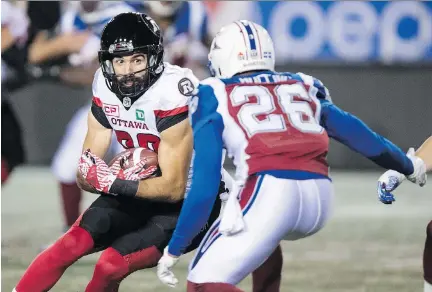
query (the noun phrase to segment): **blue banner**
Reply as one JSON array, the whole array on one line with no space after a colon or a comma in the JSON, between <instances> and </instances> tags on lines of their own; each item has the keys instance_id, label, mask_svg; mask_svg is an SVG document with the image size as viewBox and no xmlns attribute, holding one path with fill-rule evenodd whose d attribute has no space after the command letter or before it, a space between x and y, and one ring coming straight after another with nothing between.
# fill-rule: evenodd
<instances>
[{"instance_id":1,"label":"blue banner","mask_svg":"<svg viewBox=\"0 0 432 292\"><path fill-rule=\"evenodd\" d=\"M254 2L255 8L255 20L267 28L273 38L278 62L294 61L341 62L347 63L358 62L405 63L432 61L432 2L411 1L268 1Z\"/></svg>"}]
</instances>

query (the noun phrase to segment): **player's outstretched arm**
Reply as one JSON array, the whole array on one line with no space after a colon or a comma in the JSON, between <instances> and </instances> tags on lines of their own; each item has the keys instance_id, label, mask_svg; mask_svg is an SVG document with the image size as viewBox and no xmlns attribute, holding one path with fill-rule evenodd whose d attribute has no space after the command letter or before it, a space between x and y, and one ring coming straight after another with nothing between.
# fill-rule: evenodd
<instances>
[{"instance_id":1,"label":"player's outstretched arm","mask_svg":"<svg viewBox=\"0 0 432 292\"><path fill-rule=\"evenodd\" d=\"M221 176L221 164L223 144L222 139L222 134L223 126L221 121L215 120L210 120L194 132L194 141L195 155L193 163L193 175L191 187L188 196L183 205L177 225L172 238L169 244L168 252L175 256L180 256L185 250L190 242L200 231L206 223L210 215L212 208L217 197Z\"/></svg>"},{"instance_id":2,"label":"player's outstretched arm","mask_svg":"<svg viewBox=\"0 0 432 292\"><path fill-rule=\"evenodd\" d=\"M107 152L111 142L112 133L112 129L106 127L101 124L96 118L94 114L92 109L88 115L88 128L86 136L83 145L83 152L88 149L90 149L92 153L100 157L104 157ZM80 188L86 191L95 193L97 192L82 176L78 170L77 175L77 183ZM95 105L92 105L93 108Z\"/></svg>"},{"instance_id":3,"label":"player's outstretched arm","mask_svg":"<svg viewBox=\"0 0 432 292\"><path fill-rule=\"evenodd\" d=\"M405 180L406 176L394 170L387 170L378 180L377 192L378 194L379 200L385 204L390 204L395 200L394 195L390 192L392 192ZM422 160L425 166L424 167L426 172L432 170L432 136L429 137L415 153L413 149L409 151L409 155L414 156ZM424 174L423 181L421 185L426 182L426 174Z\"/></svg>"},{"instance_id":4,"label":"player's outstretched arm","mask_svg":"<svg viewBox=\"0 0 432 292\"><path fill-rule=\"evenodd\" d=\"M211 94L214 97L213 93L210 87L201 87L200 94L207 97L205 103L199 103L198 96L190 103L196 105L192 107L192 117L194 133L194 142L195 156L193 164L193 175L191 187L186 200L184 201L177 225L173 235L161 258L158 263L157 274L160 280L169 286L174 287L178 282L172 270L174 266L178 261L179 257L185 250L188 245L199 232L207 221L211 213L212 208L217 196L221 175L221 164L223 143L222 139L223 125L222 117L218 113L214 112L215 108L211 106Z\"/></svg>"},{"instance_id":5,"label":"player's outstretched arm","mask_svg":"<svg viewBox=\"0 0 432 292\"><path fill-rule=\"evenodd\" d=\"M385 138L371 130L363 121L351 114L342 110L330 102L325 100L320 100L322 105L321 114L321 124L326 130L329 136L340 142L355 151L361 154L382 167L388 169L393 169L405 175L412 175L415 171L415 166L411 160L401 149Z\"/></svg>"},{"instance_id":6,"label":"player's outstretched arm","mask_svg":"<svg viewBox=\"0 0 432 292\"><path fill-rule=\"evenodd\" d=\"M188 118L181 122L165 130L161 134L161 141L159 147L158 156L159 166L163 175L158 177L140 181L137 189L136 197L144 198L153 200L169 202L175 202L183 199L186 187L187 179L193 148L193 136L192 129Z\"/></svg>"}]
</instances>

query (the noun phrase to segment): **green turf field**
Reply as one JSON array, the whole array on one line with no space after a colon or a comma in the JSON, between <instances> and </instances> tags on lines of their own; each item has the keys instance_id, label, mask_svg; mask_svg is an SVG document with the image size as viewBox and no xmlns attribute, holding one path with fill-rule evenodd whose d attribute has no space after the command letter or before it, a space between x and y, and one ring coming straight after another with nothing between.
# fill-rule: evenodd
<instances>
[{"instance_id":1,"label":"green turf field","mask_svg":"<svg viewBox=\"0 0 432 292\"><path fill-rule=\"evenodd\" d=\"M423 282L422 277L421 258L425 236L425 227L432 218L432 184L422 188L405 182L397 192L397 202L391 206L386 206L378 202L375 193L376 180L380 173L347 173L336 172L332 174L335 185L336 197L333 216L325 229L312 237L295 242L283 242L284 262L282 291L297 292L329 291L336 292L348 291L353 292L409 292L422 291ZM2 278L1 291L11 291L29 263L38 252L40 247L55 239L60 233L62 226L58 188L47 168L23 168L14 173L7 185L2 188L1 200L2 254ZM159 283L154 270L140 271L127 278L122 284L120 291L185 291L185 280L188 262L192 256L184 256L175 271L180 280L180 285L175 289L168 288ZM72 292L83 291L93 272L93 266L99 255L95 254L82 259L67 270L63 277L51 291ZM252 291L249 277L239 286L248 291ZM89 194L85 196L85 205L89 205L96 196Z\"/></svg>"}]
</instances>

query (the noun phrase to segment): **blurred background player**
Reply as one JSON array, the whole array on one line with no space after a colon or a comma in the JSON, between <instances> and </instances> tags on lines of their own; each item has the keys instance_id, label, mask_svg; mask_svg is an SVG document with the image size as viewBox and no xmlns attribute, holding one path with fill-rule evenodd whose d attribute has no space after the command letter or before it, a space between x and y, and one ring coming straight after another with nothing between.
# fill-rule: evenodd
<instances>
[{"instance_id":1,"label":"blurred background player","mask_svg":"<svg viewBox=\"0 0 432 292\"><path fill-rule=\"evenodd\" d=\"M163 33L164 41L164 45L166 46L165 61L170 62L172 64L191 69L198 78L208 77L208 72L206 69L206 58L211 41L211 37L209 31L207 9L201 1L129 1L128 3L136 9L149 15L158 23Z\"/></svg>"},{"instance_id":2,"label":"blurred background player","mask_svg":"<svg viewBox=\"0 0 432 292\"><path fill-rule=\"evenodd\" d=\"M1 1L1 96L1 122L2 126L1 141L1 183L5 183L14 168L24 162L25 158L21 127L14 110L8 99L11 88L9 83L14 79L20 79L22 76L21 72L24 71L24 64L25 58L22 52L26 43L28 35L29 19L23 9L5 1Z\"/></svg>"},{"instance_id":3,"label":"blurred background player","mask_svg":"<svg viewBox=\"0 0 432 292\"><path fill-rule=\"evenodd\" d=\"M405 154L391 142L370 130L361 120L333 105L328 89L318 80L302 73L279 73L274 71L275 62L273 42L265 28L249 21L238 21L222 28L213 40L209 57L209 66L213 76L201 82L198 94L191 103L191 119L194 131L194 143L195 155L193 167L194 174L190 191L182 209L174 234L158 265L158 276L166 285L175 286L178 281L170 270L188 245L208 220L217 187L221 165L222 148L226 147L236 166L236 173L233 188L221 218L212 225L201 243L189 268L187 291L243 291L234 287L270 256L283 239L296 240L310 236L322 229L329 217L333 199L333 189L328 172L327 156L329 137L339 141L383 167L397 169L413 181L421 185L426 181L423 160Z\"/></svg>"},{"instance_id":4,"label":"blurred background player","mask_svg":"<svg viewBox=\"0 0 432 292\"><path fill-rule=\"evenodd\" d=\"M382 175L378 180L378 195L381 201L386 204L390 204L395 200L393 194L391 194L407 177L404 175L393 170L389 170ZM423 264L424 286L424 292L432 292L432 219L428 224L426 230L426 238L423 255ZM430 172L432 169L432 136L427 139L415 153L413 149L410 149L410 155L414 155L424 161L426 170Z\"/></svg>"},{"instance_id":5,"label":"blurred background player","mask_svg":"<svg viewBox=\"0 0 432 292\"><path fill-rule=\"evenodd\" d=\"M85 86L90 86L95 72L99 65L97 58L100 41L100 35L104 26L111 18L120 13L133 11L133 8L125 3L117 1L110 2L100 1L78 1L64 3L64 12L61 18L59 28L61 34L49 40L44 36L40 36L33 46L32 53L32 60L39 62L47 58L52 58L56 55L63 55L67 57L70 67L63 70L61 76L64 81L71 84ZM87 114L90 107L90 102L79 109L68 124L65 133L55 154L52 161L52 173L59 180L62 205L65 219L64 230L68 229L77 219L81 212L80 205L82 198L82 190L76 185L76 171L87 127ZM108 158L123 149L114 138L109 153Z\"/></svg>"}]
</instances>

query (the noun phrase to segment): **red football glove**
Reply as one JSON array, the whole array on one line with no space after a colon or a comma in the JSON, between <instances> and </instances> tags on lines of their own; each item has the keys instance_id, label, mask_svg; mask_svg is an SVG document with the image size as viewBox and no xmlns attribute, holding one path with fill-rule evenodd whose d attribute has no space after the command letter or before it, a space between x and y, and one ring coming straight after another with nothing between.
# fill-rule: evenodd
<instances>
[{"instance_id":1,"label":"red football glove","mask_svg":"<svg viewBox=\"0 0 432 292\"><path fill-rule=\"evenodd\" d=\"M132 154L131 153L120 156L117 160L115 160L113 164L110 168L111 172L117 176L117 178L122 179L135 181L138 180L142 180L152 176L157 170L157 166L150 166L145 169L146 161L141 161L132 167L125 170L120 166L124 164L124 161L128 159Z\"/></svg>"},{"instance_id":2,"label":"red football glove","mask_svg":"<svg viewBox=\"0 0 432 292\"><path fill-rule=\"evenodd\" d=\"M116 195L135 196L138 188L138 181L150 177L157 170L157 166L151 166L146 169L144 167L146 163L145 161L141 161L134 166L125 170L121 168L121 159L127 159L127 155L121 157L113 164L111 168L101 159L95 155L88 149L82 155L80 159L78 168L81 174L89 184L93 186L97 191Z\"/></svg>"},{"instance_id":3,"label":"red football glove","mask_svg":"<svg viewBox=\"0 0 432 292\"><path fill-rule=\"evenodd\" d=\"M112 173L110 169L106 163L101 159L97 156L92 153L88 148L81 156L79 162L78 169L81 174L85 180L99 192L109 193L111 187L116 178L116 175Z\"/></svg>"}]
</instances>

